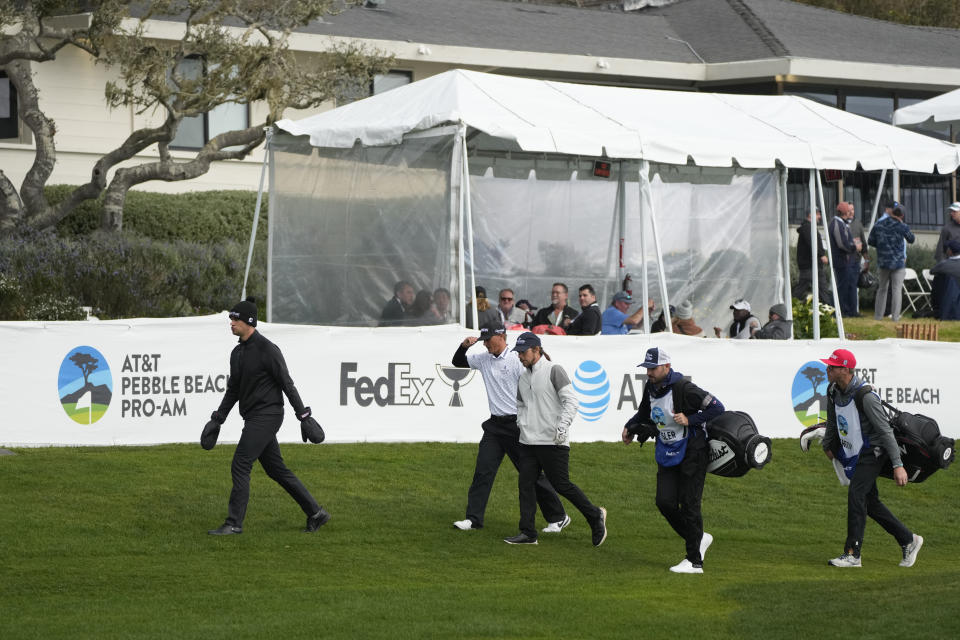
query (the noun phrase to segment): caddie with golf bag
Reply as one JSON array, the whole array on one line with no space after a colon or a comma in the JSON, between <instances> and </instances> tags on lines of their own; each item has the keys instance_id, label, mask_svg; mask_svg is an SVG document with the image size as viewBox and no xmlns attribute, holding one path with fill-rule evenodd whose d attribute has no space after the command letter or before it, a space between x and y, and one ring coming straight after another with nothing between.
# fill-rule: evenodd
<instances>
[{"instance_id":1,"label":"caddie with golf bag","mask_svg":"<svg viewBox=\"0 0 960 640\"><path fill-rule=\"evenodd\" d=\"M842 555L829 560L829 565L846 568L861 568L861 548L867 515L896 539L901 548L902 558L899 566L908 567L913 566L924 539L915 534L896 518L880 500L876 480L887 462L892 468L893 479L898 486L905 486L909 480L901 459L900 450L879 396L872 391L861 395L861 402L856 401L858 392L864 384L854 371L857 363L855 355L845 349L837 349L828 358L820 360L827 365L828 390L827 417L822 445L827 458L838 461L844 476L849 479L847 515L847 535Z\"/></svg>"},{"instance_id":2,"label":"caddie with golf bag","mask_svg":"<svg viewBox=\"0 0 960 640\"><path fill-rule=\"evenodd\" d=\"M324 431L312 416L310 408L305 407L289 374L281 350L256 330L257 308L253 300L248 298L234 306L229 313L231 332L240 338L230 357L230 375L222 402L202 431L201 444L206 450L214 447L221 426L234 405L239 401L239 411L244 420L244 427L233 457L231 471L233 484L226 521L217 529L207 531L212 535L232 535L241 533L249 496L249 481L253 462L259 460L268 476L283 487L307 515L305 532L313 532L329 520L330 514L321 507L297 477L284 464L276 435L282 423L284 411L283 394L287 397L300 421L303 441L323 442Z\"/></svg>"},{"instance_id":3,"label":"caddie with golf bag","mask_svg":"<svg viewBox=\"0 0 960 640\"><path fill-rule=\"evenodd\" d=\"M657 507L677 534L685 540L686 556L680 563L670 568L671 572L703 574L703 557L714 538L703 530L701 507L702 495L710 454L704 423L721 415L725 410L720 401L672 369L670 356L662 349L654 347L647 350L644 361L639 366L647 368L647 379L638 411L623 427L622 440L627 445L636 437L641 444L649 438L656 438L655 458L658 465L656 497Z\"/></svg>"}]
</instances>

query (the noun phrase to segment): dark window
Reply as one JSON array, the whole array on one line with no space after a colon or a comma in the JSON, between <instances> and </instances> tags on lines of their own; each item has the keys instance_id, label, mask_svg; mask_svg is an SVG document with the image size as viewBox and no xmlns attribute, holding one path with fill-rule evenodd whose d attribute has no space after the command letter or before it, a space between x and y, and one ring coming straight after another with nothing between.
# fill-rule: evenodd
<instances>
[{"instance_id":1,"label":"dark window","mask_svg":"<svg viewBox=\"0 0 960 640\"><path fill-rule=\"evenodd\" d=\"M376 95L407 84L412 83L412 72L404 71L391 71L385 74L379 74L374 77L371 89L371 95Z\"/></svg>"},{"instance_id":2,"label":"dark window","mask_svg":"<svg viewBox=\"0 0 960 640\"><path fill-rule=\"evenodd\" d=\"M19 138L18 115L17 98L15 88L7 76L0 71L0 139Z\"/></svg>"},{"instance_id":3,"label":"dark window","mask_svg":"<svg viewBox=\"0 0 960 640\"><path fill-rule=\"evenodd\" d=\"M170 148L191 149L200 149L212 138L224 132L247 128L249 124L249 112L247 104L225 103L215 107L205 114L184 118L181 122L176 135L170 144ZM185 77L196 78L204 72L204 64L201 58L187 58L181 62L180 71Z\"/></svg>"}]
</instances>

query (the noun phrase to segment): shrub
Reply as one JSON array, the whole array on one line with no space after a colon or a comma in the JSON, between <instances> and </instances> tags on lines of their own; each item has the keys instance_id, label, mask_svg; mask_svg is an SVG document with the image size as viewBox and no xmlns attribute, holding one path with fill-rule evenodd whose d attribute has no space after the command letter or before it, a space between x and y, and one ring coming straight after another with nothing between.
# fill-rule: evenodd
<instances>
[{"instance_id":1,"label":"shrub","mask_svg":"<svg viewBox=\"0 0 960 640\"><path fill-rule=\"evenodd\" d=\"M812 295L808 295L804 300L792 299L794 338L799 339L813 339ZM820 313L820 338L839 337L834 307L820 303L819 307Z\"/></svg>"}]
</instances>

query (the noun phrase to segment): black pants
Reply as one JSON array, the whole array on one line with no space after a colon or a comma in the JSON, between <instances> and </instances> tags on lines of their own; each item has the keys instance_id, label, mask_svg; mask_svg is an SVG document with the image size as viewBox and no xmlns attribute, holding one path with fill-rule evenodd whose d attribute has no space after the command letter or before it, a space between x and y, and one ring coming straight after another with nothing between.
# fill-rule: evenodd
<instances>
[{"instance_id":1,"label":"black pants","mask_svg":"<svg viewBox=\"0 0 960 640\"><path fill-rule=\"evenodd\" d=\"M686 559L695 564L702 562L699 548L703 534L701 505L709 451L705 437L701 432L690 439L684 459L677 465L669 467L658 466L657 478L656 505L676 533L684 539L686 548Z\"/></svg>"},{"instance_id":2,"label":"black pants","mask_svg":"<svg viewBox=\"0 0 960 640\"><path fill-rule=\"evenodd\" d=\"M538 477L545 475L557 493L571 502L581 513L593 529L600 517L599 508L592 504L579 487L570 481L568 469L570 448L565 446L545 445L521 445L519 447L519 502L521 516L519 526L520 531L530 537L537 538L535 523L536 503L536 485Z\"/></svg>"},{"instance_id":3,"label":"black pants","mask_svg":"<svg viewBox=\"0 0 960 640\"><path fill-rule=\"evenodd\" d=\"M296 476L284 464L276 436L283 419L282 415L270 416L252 417L245 420L244 427L233 457L231 468L233 487L230 495L228 516L225 523L242 528L249 497L249 481L253 463L258 459L267 475L285 489L308 516L315 514L320 508L317 502Z\"/></svg>"},{"instance_id":4,"label":"black pants","mask_svg":"<svg viewBox=\"0 0 960 640\"><path fill-rule=\"evenodd\" d=\"M476 529L483 526L485 510L494 481L504 455L508 456L515 468L519 469L519 430L515 416L493 416L483 423L484 432L478 447L474 477L468 492L466 515ZM541 472L536 481L536 500L547 522L558 522L564 519L565 511L553 487Z\"/></svg>"},{"instance_id":5,"label":"black pants","mask_svg":"<svg viewBox=\"0 0 960 640\"><path fill-rule=\"evenodd\" d=\"M799 269L798 278L798 284L793 296L799 299L804 299L807 294L812 294L812 269L808 268L806 269ZM832 306L833 302L826 276L826 271L822 268L818 268L818 294L821 302Z\"/></svg>"},{"instance_id":6,"label":"black pants","mask_svg":"<svg viewBox=\"0 0 960 640\"><path fill-rule=\"evenodd\" d=\"M862 453L859 458L848 491L847 536L844 549L853 551L859 557L867 516L878 523L885 531L894 537L901 546L911 543L913 539L913 533L890 512L888 508L880 501L876 481L885 460L885 453L878 459L871 451Z\"/></svg>"}]
</instances>

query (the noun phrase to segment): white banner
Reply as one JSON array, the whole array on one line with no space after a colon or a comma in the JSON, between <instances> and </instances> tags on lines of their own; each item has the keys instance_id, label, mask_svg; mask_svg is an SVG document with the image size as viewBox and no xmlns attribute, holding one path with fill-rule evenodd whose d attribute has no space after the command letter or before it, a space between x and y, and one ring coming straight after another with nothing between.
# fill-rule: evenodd
<instances>
[{"instance_id":1,"label":"white banner","mask_svg":"<svg viewBox=\"0 0 960 640\"><path fill-rule=\"evenodd\" d=\"M0 424L0 444L7 446L152 444L175 442L198 442L201 429L224 395L230 351L236 343L225 314L198 318L48 323L0 322L0 338L6 362L19 366L0 380L4 420ZM326 430L328 442L450 441L475 443L480 437L480 423L490 414L480 373L452 368L451 359L462 338L477 333L454 326L414 328L341 328L261 323L258 330L280 347L303 399ZM839 345L838 341L736 341L659 334L591 337L543 336L544 348L554 361L565 366L581 399L581 414L571 427L573 441L616 441L639 401L646 370L637 367L649 345L662 346L673 358L673 367L721 400L727 409L745 411L753 417L761 433L770 437L795 437L825 409L826 367L818 361ZM960 358L960 344L895 340L844 343L857 357L861 376L897 408L935 418L945 436L959 437L960 394L950 394L951 368ZM243 424L235 407L221 431L221 442L237 441ZM300 442L299 426L289 410L278 437L283 442ZM509 332L511 347L518 333Z\"/></svg>"}]
</instances>

